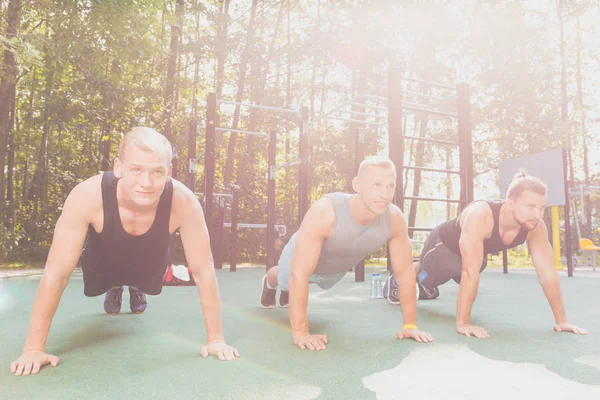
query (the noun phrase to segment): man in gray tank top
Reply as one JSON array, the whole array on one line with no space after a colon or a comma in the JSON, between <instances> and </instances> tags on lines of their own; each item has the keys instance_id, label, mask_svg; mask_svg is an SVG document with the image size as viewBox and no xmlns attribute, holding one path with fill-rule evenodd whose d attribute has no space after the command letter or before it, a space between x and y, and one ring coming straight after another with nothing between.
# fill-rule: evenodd
<instances>
[{"instance_id":1,"label":"man in gray tank top","mask_svg":"<svg viewBox=\"0 0 600 400\"><path fill-rule=\"evenodd\" d=\"M569 323L565 312L557 273L553 263L552 249L548 239L548 231L542 218L546 204L546 185L540 180L532 176L528 176L521 172L514 179L509 186L505 201L477 201L468 205L456 219L448 221L435 228L425 242L419 262L415 264L418 282L420 300L434 299L440 295L437 287L453 279L460 284L457 303L456 328L458 333L479 338L488 338L488 334L484 328L470 324L471 310L478 290L480 273L486 267L487 255L527 242L538 278L552 310L555 320L554 330L558 332L572 332L576 334L587 334L587 331ZM384 290L389 302L394 304L402 301L395 293L397 287L394 278L390 277L386 283Z\"/></svg>"},{"instance_id":2,"label":"man in gray tank top","mask_svg":"<svg viewBox=\"0 0 600 400\"><path fill-rule=\"evenodd\" d=\"M323 289L329 289L366 256L374 252L388 242L393 269L400 285L400 296L402 300L403 328L397 334L397 338L411 338L419 342L430 342L434 340L428 333L418 330L416 323L416 305L415 272L412 266L412 252L406 225L400 209L391 203L395 192L396 182L395 166L388 158L375 156L365 159L360 165L358 175L351 181L356 194L334 193L327 195L311 206L301 224L299 231L294 234L283 250L278 266L271 268L262 279L261 308L274 308L276 304L276 292L278 285L281 290L279 301L280 307L290 307L290 318L294 343L301 349L322 350L326 348L327 335L309 333L307 317L308 283L315 283Z\"/></svg>"}]
</instances>

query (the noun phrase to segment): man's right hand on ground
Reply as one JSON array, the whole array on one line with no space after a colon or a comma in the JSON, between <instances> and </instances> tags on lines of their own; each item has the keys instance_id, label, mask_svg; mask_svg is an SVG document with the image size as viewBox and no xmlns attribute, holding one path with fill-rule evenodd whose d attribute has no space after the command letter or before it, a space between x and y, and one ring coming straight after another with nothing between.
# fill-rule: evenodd
<instances>
[{"instance_id":1,"label":"man's right hand on ground","mask_svg":"<svg viewBox=\"0 0 600 400\"><path fill-rule=\"evenodd\" d=\"M10 373L19 376L26 376L32 374L37 374L43 366L49 364L56 368L59 361L58 357L54 355L46 353L40 350L34 351L24 351L17 361L15 361L10 364Z\"/></svg>"},{"instance_id":2,"label":"man's right hand on ground","mask_svg":"<svg viewBox=\"0 0 600 400\"><path fill-rule=\"evenodd\" d=\"M309 350L318 351L326 349L327 339L327 335L318 334L316 335L312 335L308 333L303 334L293 334L294 344L300 348L300 349L304 349L308 348Z\"/></svg>"},{"instance_id":3,"label":"man's right hand on ground","mask_svg":"<svg viewBox=\"0 0 600 400\"><path fill-rule=\"evenodd\" d=\"M457 326L457 332L464 335L468 337L474 336L481 339L485 338L489 338L489 336L487 332L481 327L473 325L467 324L463 324L465 325L461 325Z\"/></svg>"}]
</instances>

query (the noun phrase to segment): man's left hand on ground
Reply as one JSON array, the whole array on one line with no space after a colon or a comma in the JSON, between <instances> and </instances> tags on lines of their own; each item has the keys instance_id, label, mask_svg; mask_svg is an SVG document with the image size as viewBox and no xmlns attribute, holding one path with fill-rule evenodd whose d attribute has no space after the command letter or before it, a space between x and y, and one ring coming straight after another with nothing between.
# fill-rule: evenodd
<instances>
[{"instance_id":1,"label":"man's left hand on ground","mask_svg":"<svg viewBox=\"0 0 600 400\"><path fill-rule=\"evenodd\" d=\"M586 330L571 324L567 323L562 323L554 325L554 330L557 332L571 332L575 334L586 335L588 334L588 331Z\"/></svg>"},{"instance_id":2,"label":"man's left hand on ground","mask_svg":"<svg viewBox=\"0 0 600 400\"><path fill-rule=\"evenodd\" d=\"M429 333L422 331L414 329L409 329L403 330L397 332L398 339L410 338L420 343L425 343L432 342L435 340Z\"/></svg>"},{"instance_id":3,"label":"man's left hand on ground","mask_svg":"<svg viewBox=\"0 0 600 400\"><path fill-rule=\"evenodd\" d=\"M239 352L234 348L228 345L224 341L220 340L218 341L213 341L201 347L201 353L202 357L206 358L209 354L218 356L219 360L225 361L229 361L234 360L240 356Z\"/></svg>"}]
</instances>

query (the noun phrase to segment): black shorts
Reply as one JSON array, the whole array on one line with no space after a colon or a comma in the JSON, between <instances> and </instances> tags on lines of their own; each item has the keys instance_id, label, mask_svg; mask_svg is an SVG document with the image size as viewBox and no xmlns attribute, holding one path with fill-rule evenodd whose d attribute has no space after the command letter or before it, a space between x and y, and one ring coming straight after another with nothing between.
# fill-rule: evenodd
<instances>
[{"instance_id":1,"label":"black shorts","mask_svg":"<svg viewBox=\"0 0 600 400\"><path fill-rule=\"evenodd\" d=\"M419 283L429 289L435 288L447 282L452 279L460 284L460 280L462 271L462 261L461 256L456 254L443 244L438 230L434 229L430 234L426 240L420 258L420 272L418 278ZM487 257L484 258L480 272L486 268L487 264Z\"/></svg>"}]
</instances>

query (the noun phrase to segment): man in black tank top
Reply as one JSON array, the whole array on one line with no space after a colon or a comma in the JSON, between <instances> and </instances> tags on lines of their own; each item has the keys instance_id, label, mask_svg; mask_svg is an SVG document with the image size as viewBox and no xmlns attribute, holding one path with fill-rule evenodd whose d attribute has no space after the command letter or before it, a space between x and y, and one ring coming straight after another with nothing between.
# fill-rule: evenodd
<instances>
[{"instance_id":1,"label":"man in black tank top","mask_svg":"<svg viewBox=\"0 0 600 400\"><path fill-rule=\"evenodd\" d=\"M55 229L54 238L34 303L27 339L21 356L9 366L11 373L17 375L35 374L46 364L57 365L59 358L45 352L45 345L51 323L62 294L86 244L82 259L85 296L98 296L111 288L126 285L133 286L143 293L155 295L161 293L163 276L167 266L167 254L170 235L179 229L189 265L198 288L204 313L208 343L200 348L201 356L216 355L222 360L232 360L239 356L238 351L225 343L222 332L219 295L206 226L201 206L192 192L181 183L171 178L172 148L167 139L152 128L137 127L125 136L119 148L119 155L114 164L114 171L95 176L77 185L68 196Z\"/></svg>"},{"instance_id":2,"label":"man in black tank top","mask_svg":"<svg viewBox=\"0 0 600 400\"><path fill-rule=\"evenodd\" d=\"M553 264L552 248L548 240L548 231L542 218L546 204L546 186L537 178L519 173L511 183L507 192L506 201L476 201L467 206L457 218L441 224L432 231L424 244L419 263L415 263L419 290L419 300L436 299L439 295L438 287L452 279L460 284L456 320L458 333L479 338L489 337L485 329L470 324L471 311L478 289L480 272L486 268L487 254L498 252L527 242L537 275L554 315L555 321L554 330L560 332L572 332L578 334L587 334L585 330L568 323L563 304L557 272ZM386 285L389 303L396 303L394 278L390 277Z\"/></svg>"}]
</instances>

